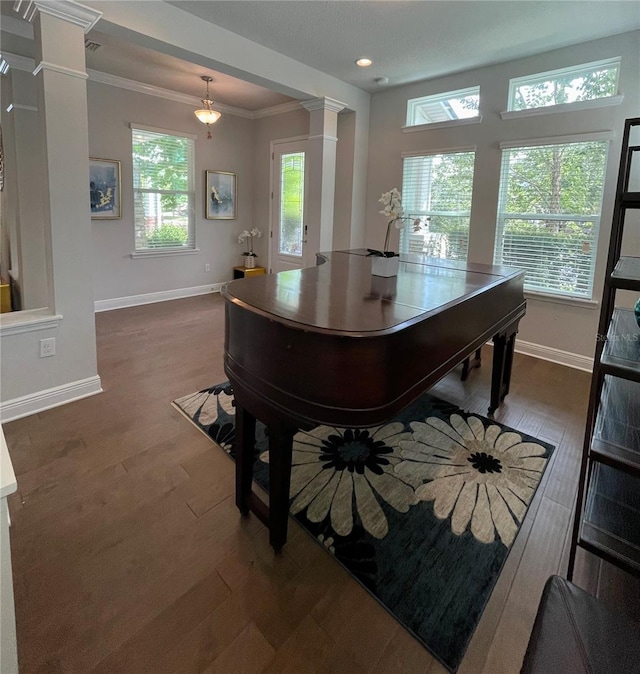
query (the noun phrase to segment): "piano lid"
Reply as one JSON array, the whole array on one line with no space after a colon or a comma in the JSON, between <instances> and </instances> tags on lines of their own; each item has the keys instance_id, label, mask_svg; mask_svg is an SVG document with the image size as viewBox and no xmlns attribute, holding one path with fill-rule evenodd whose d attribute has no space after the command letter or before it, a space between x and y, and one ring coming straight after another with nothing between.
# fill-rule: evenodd
<instances>
[{"instance_id":1,"label":"piano lid","mask_svg":"<svg viewBox=\"0 0 640 674\"><path fill-rule=\"evenodd\" d=\"M413 255L402 257L398 276L389 278L378 277L371 274L371 259L366 256L366 250L330 252L322 256L327 262L315 267L232 281L222 290L226 299L250 311L287 323L298 324L308 330L326 331L336 334L344 333L352 335L388 332L424 319L431 313L437 313L505 281L509 277L525 276L520 269L454 262Z\"/></svg>"}]
</instances>

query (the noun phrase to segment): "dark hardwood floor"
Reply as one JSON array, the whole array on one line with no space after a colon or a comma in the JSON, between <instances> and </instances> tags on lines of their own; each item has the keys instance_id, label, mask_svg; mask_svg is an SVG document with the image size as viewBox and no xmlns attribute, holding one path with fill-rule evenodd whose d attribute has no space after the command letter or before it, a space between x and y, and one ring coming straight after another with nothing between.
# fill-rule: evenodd
<instances>
[{"instance_id":1,"label":"dark hardwood floor","mask_svg":"<svg viewBox=\"0 0 640 674\"><path fill-rule=\"evenodd\" d=\"M21 673L221 673L441 673L445 670L323 550L291 521L289 541L280 557L272 555L265 528L253 517L241 519L234 505L234 464L170 405L171 400L225 379L222 364L224 329L223 300L217 294L97 314L98 358L105 393L7 424L4 429L18 481L18 492L10 498L12 547L20 669ZM589 382L588 374L517 354L511 392L495 419L558 446L461 666L460 673L501 674L519 671L543 585L549 574L565 572ZM575 581L618 609L640 617L640 588L635 578L580 552ZM434 394L484 416L488 405L490 349L485 349L485 365L462 384L456 371L439 383Z\"/></svg>"}]
</instances>

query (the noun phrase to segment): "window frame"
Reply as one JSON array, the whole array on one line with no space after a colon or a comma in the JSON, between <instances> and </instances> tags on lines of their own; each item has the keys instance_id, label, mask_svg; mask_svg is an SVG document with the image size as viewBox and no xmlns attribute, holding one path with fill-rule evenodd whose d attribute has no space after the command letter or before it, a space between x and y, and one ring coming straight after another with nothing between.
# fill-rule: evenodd
<instances>
[{"instance_id":1,"label":"window frame","mask_svg":"<svg viewBox=\"0 0 640 674\"><path fill-rule=\"evenodd\" d=\"M616 57L533 74L510 79L507 106L507 114L534 114L541 111L559 111L580 109L582 107L600 107L605 105L618 103L622 99L618 96L621 62L621 57ZM577 77L607 68L614 66L616 71L615 86L615 92L611 95L592 98L579 101L569 101L565 103L554 103L542 106L518 108L514 107L518 88L525 84L532 86L546 82L552 82L556 79L569 75ZM572 106L566 109L565 106Z\"/></svg>"},{"instance_id":2,"label":"window frame","mask_svg":"<svg viewBox=\"0 0 640 674\"><path fill-rule=\"evenodd\" d=\"M552 138L546 138L499 143L502 151L493 260L495 265L503 265L503 250L505 221L509 219L562 221L575 222L593 222L593 232L589 243L591 256L590 260L588 293L584 294L552 288L535 288L527 287L526 275L524 290L527 296L543 298L554 298L561 301L576 303L592 303L594 295L595 277L600 229L607 176L607 167L610 144L614 134L610 132L598 132L583 134ZM506 180L509 176L508 164L511 151L533 149L541 147L551 147L559 145L586 144L596 142L606 142L602 179L602 187L599 213L595 215L585 215L569 213L546 214L506 212L508 193Z\"/></svg>"},{"instance_id":3,"label":"window frame","mask_svg":"<svg viewBox=\"0 0 640 674\"><path fill-rule=\"evenodd\" d=\"M473 197L473 184L475 172L476 146L452 148L413 153L402 153L403 162L402 175L402 190L404 215L407 219L400 233L400 250L404 253L409 253L409 237L412 233L411 231L413 219L438 216L443 217L465 217L468 221L467 230L466 253L464 260L468 260L469 248L469 241L471 230L471 212ZM407 188L405 179L407 160L423 159L462 154L473 155L473 173L471 179L471 193L469 210L441 211L433 209L415 209L407 204ZM455 260L459 258L446 257L441 259Z\"/></svg>"},{"instance_id":4,"label":"window frame","mask_svg":"<svg viewBox=\"0 0 640 674\"><path fill-rule=\"evenodd\" d=\"M132 184L134 207L134 249L131 257L174 256L195 253L199 251L196 245L195 210L196 197L195 180L196 167L195 154L197 136L189 133L134 123L130 123L132 145L131 149L132 167ZM164 190L148 188L140 188L135 186L137 173L135 163L133 144L133 136L136 131L149 133L174 138L184 139L189 142L187 152L187 190ZM137 225L135 203L138 194L177 195L186 195L188 204L187 211L187 242L181 246L157 246L137 247L136 234Z\"/></svg>"},{"instance_id":5,"label":"window frame","mask_svg":"<svg viewBox=\"0 0 640 674\"><path fill-rule=\"evenodd\" d=\"M479 106L476 115L471 115L467 117L456 118L436 121L415 121L415 117L420 107L428 103L435 104L476 95L478 96L478 107L480 99L480 85L461 89L409 99L407 100L406 123L402 130L413 130L425 127L432 129L436 125L439 127L444 125L467 124L478 123L481 119Z\"/></svg>"}]
</instances>

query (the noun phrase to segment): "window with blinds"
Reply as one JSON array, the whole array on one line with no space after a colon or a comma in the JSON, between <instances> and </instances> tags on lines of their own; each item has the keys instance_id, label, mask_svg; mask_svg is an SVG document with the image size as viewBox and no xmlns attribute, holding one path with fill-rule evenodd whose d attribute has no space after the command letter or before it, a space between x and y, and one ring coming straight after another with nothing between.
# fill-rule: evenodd
<instances>
[{"instance_id":1,"label":"window with blinds","mask_svg":"<svg viewBox=\"0 0 640 674\"><path fill-rule=\"evenodd\" d=\"M406 157L403 164L403 178L402 201L407 223L401 233L400 245L403 252L416 252L443 259L467 260L475 152L466 152ZM410 218L428 218L428 224L416 231Z\"/></svg>"},{"instance_id":2,"label":"window with blinds","mask_svg":"<svg viewBox=\"0 0 640 674\"><path fill-rule=\"evenodd\" d=\"M161 252L181 251L195 248L194 187L194 140L189 137L173 135L142 127L132 127L132 145L135 233L135 251Z\"/></svg>"},{"instance_id":3,"label":"window with blinds","mask_svg":"<svg viewBox=\"0 0 640 674\"><path fill-rule=\"evenodd\" d=\"M608 141L592 141L507 148L503 150L498 217L494 261L498 263L526 269L525 290L590 299L592 295L594 273L608 145Z\"/></svg>"}]
</instances>

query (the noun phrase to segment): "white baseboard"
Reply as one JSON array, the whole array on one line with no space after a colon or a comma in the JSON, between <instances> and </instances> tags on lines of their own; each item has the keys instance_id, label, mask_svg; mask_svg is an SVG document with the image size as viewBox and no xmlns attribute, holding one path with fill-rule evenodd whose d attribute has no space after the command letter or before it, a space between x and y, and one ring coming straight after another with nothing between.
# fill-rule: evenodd
<instances>
[{"instance_id":1,"label":"white baseboard","mask_svg":"<svg viewBox=\"0 0 640 674\"><path fill-rule=\"evenodd\" d=\"M97 394L102 392L100 375L76 381L56 387L36 392L36 393L6 401L0 404L0 422L3 423L14 420L53 408L87 397Z\"/></svg>"},{"instance_id":2,"label":"white baseboard","mask_svg":"<svg viewBox=\"0 0 640 674\"><path fill-rule=\"evenodd\" d=\"M170 290L150 293L103 300L98 300L94 302L94 308L95 312L99 312L171 300L178 299L211 293L219 292L225 283L216 283L208 285Z\"/></svg>"},{"instance_id":3,"label":"white baseboard","mask_svg":"<svg viewBox=\"0 0 640 674\"><path fill-rule=\"evenodd\" d=\"M516 339L515 350L517 352L537 358L566 366L588 372L592 372L593 368L593 358L588 357L549 347Z\"/></svg>"}]
</instances>

